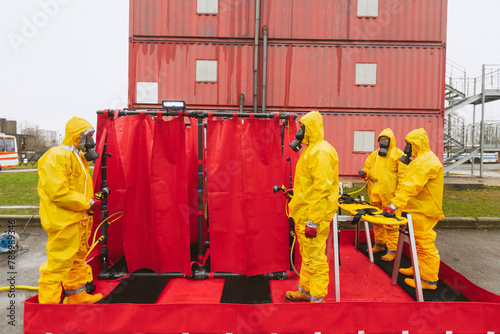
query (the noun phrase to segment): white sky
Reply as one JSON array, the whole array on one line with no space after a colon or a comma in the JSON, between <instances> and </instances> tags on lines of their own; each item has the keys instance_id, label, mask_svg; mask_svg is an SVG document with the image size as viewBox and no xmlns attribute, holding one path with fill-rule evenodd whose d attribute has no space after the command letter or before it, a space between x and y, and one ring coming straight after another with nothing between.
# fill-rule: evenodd
<instances>
[{"instance_id":1,"label":"white sky","mask_svg":"<svg viewBox=\"0 0 500 334\"><path fill-rule=\"evenodd\" d=\"M127 106L128 74L128 0L1 0L0 5L0 118L17 120L18 124L28 122L41 128L59 131L64 137L64 126L69 118L76 116L84 118L96 125L96 109L118 108ZM500 64L500 40L498 36L500 29L500 0L448 0L448 27L447 58L465 67L471 77L480 76L482 64ZM500 103L487 104L486 119L500 120ZM470 111L462 110L462 114L470 121L472 117Z\"/></svg>"}]
</instances>

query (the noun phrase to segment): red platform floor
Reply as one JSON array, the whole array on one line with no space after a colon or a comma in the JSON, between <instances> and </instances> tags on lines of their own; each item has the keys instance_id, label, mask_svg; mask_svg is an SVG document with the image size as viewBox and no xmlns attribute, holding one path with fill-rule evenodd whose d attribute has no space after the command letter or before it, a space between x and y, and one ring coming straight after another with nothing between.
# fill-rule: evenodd
<instances>
[{"instance_id":1,"label":"red platform floor","mask_svg":"<svg viewBox=\"0 0 500 334\"><path fill-rule=\"evenodd\" d=\"M416 302L397 285L391 285L391 278L375 264L371 264L366 256L353 248L353 231L342 231L340 241L340 294L341 302L335 302L333 268L330 269L329 293L324 304L312 304L305 302L291 302L285 298L285 291L297 289L298 278L285 280L270 280L272 304L249 305L220 303L224 279L209 279L201 281L186 279L170 279L155 305L124 304L88 305L39 305L36 296L25 301L24 333L224 333L358 333L362 331L366 333L441 333L500 333L500 297L474 285L442 262L440 278L469 298L472 302ZM108 295L120 281L97 281L98 292Z\"/></svg>"}]
</instances>

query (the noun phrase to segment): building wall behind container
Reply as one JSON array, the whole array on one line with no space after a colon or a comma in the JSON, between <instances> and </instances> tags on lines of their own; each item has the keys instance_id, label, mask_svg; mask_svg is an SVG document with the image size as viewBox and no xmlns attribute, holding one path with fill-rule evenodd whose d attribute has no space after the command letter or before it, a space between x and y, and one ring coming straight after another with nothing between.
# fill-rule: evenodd
<instances>
[{"instance_id":1,"label":"building wall behind container","mask_svg":"<svg viewBox=\"0 0 500 334\"><path fill-rule=\"evenodd\" d=\"M439 113L443 106L444 48L429 47L321 46L310 44L271 44L268 49L267 102L268 108L292 110L299 109L317 109L331 111L352 111L358 109L373 109L378 112L390 109L398 109L407 112ZM138 42L131 44L130 103L137 108L137 82L158 82L157 105L164 99L183 99L191 106L211 106L215 108L237 108L240 94L246 95L246 107L251 107L253 92L253 45L240 43L189 43ZM197 60L217 60L217 82L196 82L196 64ZM376 85L355 85L356 67L360 63L377 64ZM259 84L259 100L263 89Z\"/></svg>"},{"instance_id":2,"label":"building wall behind container","mask_svg":"<svg viewBox=\"0 0 500 334\"><path fill-rule=\"evenodd\" d=\"M274 39L338 40L383 41L415 41L438 42L445 40L446 34L446 16L447 0L378 0L378 17L357 17L358 0L271 0L261 1L261 27L267 25L269 29L269 38ZM131 36L171 37L236 38L253 38L255 30L255 0L218 0L218 14L197 14L197 0L132 0L131 5Z\"/></svg>"}]
</instances>

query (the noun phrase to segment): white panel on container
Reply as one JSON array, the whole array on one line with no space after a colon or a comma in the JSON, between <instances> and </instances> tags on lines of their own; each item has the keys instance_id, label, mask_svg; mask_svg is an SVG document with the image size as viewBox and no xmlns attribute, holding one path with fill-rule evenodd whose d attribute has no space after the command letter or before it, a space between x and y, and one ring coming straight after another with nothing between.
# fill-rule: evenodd
<instances>
[{"instance_id":1,"label":"white panel on container","mask_svg":"<svg viewBox=\"0 0 500 334\"><path fill-rule=\"evenodd\" d=\"M216 82L217 80L217 61L215 60L196 60L196 80L197 82L204 81Z\"/></svg>"},{"instance_id":2,"label":"white panel on container","mask_svg":"<svg viewBox=\"0 0 500 334\"><path fill-rule=\"evenodd\" d=\"M378 6L379 8L378 0L358 0L357 12L357 16L360 17L378 17Z\"/></svg>"},{"instance_id":3,"label":"white panel on container","mask_svg":"<svg viewBox=\"0 0 500 334\"><path fill-rule=\"evenodd\" d=\"M137 94L136 99L137 103L157 104L158 102L158 83L156 82L137 82Z\"/></svg>"},{"instance_id":4,"label":"white panel on container","mask_svg":"<svg viewBox=\"0 0 500 334\"><path fill-rule=\"evenodd\" d=\"M354 131L354 152L370 152L374 151L375 139L375 131Z\"/></svg>"},{"instance_id":5,"label":"white panel on container","mask_svg":"<svg viewBox=\"0 0 500 334\"><path fill-rule=\"evenodd\" d=\"M376 84L377 74L377 64L362 64L358 63L357 65L356 63L356 69L355 73L356 76L355 81L356 85L374 85Z\"/></svg>"},{"instance_id":6,"label":"white panel on container","mask_svg":"<svg viewBox=\"0 0 500 334\"><path fill-rule=\"evenodd\" d=\"M218 12L218 0L197 0L197 13L200 14L217 14Z\"/></svg>"}]
</instances>

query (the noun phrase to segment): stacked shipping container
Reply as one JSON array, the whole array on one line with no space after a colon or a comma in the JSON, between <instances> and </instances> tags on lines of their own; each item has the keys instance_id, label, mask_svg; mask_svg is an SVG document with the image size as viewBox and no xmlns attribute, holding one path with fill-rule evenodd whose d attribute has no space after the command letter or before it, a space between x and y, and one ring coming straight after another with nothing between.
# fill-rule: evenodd
<instances>
[{"instance_id":1,"label":"stacked shipping container","mask_svg":"<svg viewBox=\"0 0 500 334\"><path fill-rule=\"evenodd\" d=\"M352 175L362 168L367 155L375 148L376 135L386 127L392 127L400 148L404 147L404 136L414 128L424 127L429 134L432 150L442 157L446 20L447 0L220 0L131 0L130 13L129 108L157 108L163 99L184 99L189 109L236 110L242 107L247 111L255 110L304 112L316 109L324 113L326 139L337 149L340 159L340 174ZM258 45L255 44L256 24L258 28ZM253 67L257 48L257 68Z\"/></svg>"}]
</instances>

